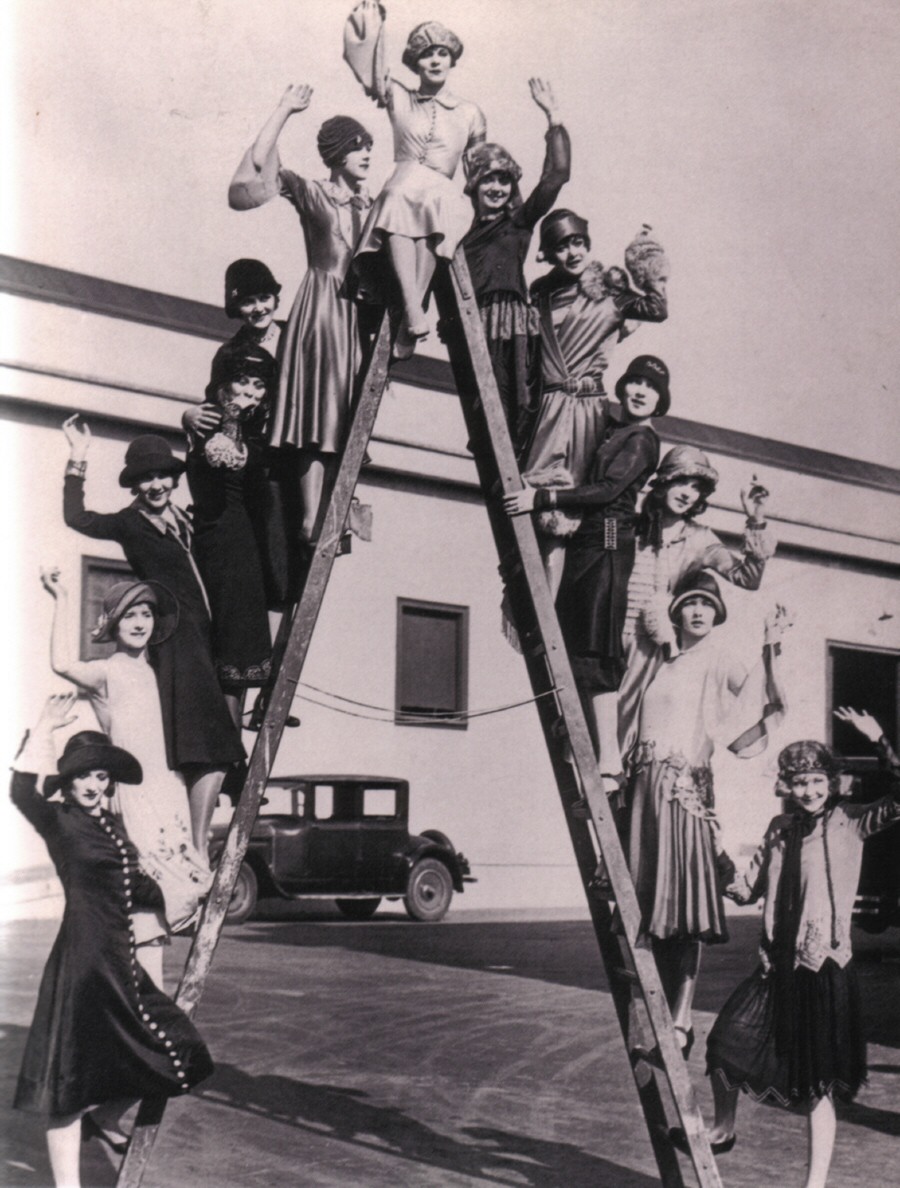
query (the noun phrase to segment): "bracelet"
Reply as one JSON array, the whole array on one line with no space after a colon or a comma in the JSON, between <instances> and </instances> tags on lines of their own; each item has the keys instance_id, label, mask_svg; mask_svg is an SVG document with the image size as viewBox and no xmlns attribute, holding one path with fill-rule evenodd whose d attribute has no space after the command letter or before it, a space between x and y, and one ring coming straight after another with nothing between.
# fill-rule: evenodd
<instances>
[{"instance_id":1,"label":"bracelet","mask_svg":"<svg viewBox=\"0 0 900 1188\"><path fill-rule=\"evenodd\" d=\"M87 465L87 461L79 461L71 460L66 464L65 474L81 477L85 476Z\"/></svg>"},{"instance_id":2,"label":"bracelet","mask_svg":"<svg viewBox=\"0 0 900 1188\"><path fill-rule=\"evenodd\" d=\"M549 508L557 508L557 491L553 488L549 488L547 494L548 494Z\"/></svg>"}]
</instances>

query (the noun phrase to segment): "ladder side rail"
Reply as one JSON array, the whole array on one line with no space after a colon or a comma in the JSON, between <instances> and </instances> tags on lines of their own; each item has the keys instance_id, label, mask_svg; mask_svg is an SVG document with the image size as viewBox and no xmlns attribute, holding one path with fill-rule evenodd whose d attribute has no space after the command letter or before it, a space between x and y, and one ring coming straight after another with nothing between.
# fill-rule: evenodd
<instances>
[{"instance_id":1,"label":"ladder side rail","mask_svg":"<svg viewBox=\"0 0 900 1188\"><path fill-rule=\"evenodd\" d=\"M301 597L294 612L289 635L276 674L266 712L253 749L242 794L230 824L213 883L204 906L175 1000L190 1018L197 1008L221 933L237 876L249 843L251 833L293 701L367 447L387 380L391 345L391 330L388 315L384 315L357 399L350 429ZM131 1141L116 1182L118 1188L140 1188L165 1109L165 1099L148 1099L141 1103Z\"/></svg>"},{"instance_id":2,"label":"ladder side rail","mask_svg":"<svg viewBox=\"0 0 900 1188\"><path fill-rule=\"evenodd\" d=\"M641 915L630 874L600 778L594 750L562 637L530 516L507 517L498 499L501 493L519 490L521 482L487 349L464 255L458 250L449 269L450 288L439 272L435 287L454 373L499 554L506 562L515 614L524 600L527 618L533 617L549 673L549 687L555 688L581 789L590 807L592 820L614 892L625 943L638 976L646 1008L666 1076L690 1146L695 1166L702 1188L716 1188L721 1184L693 1089L676 1036L652 951L641 935ZM552 757L559 746L552 731L547 737ZM599 916L598 942L604 951L603 918ZM508 560L517 551L521 568ZM522 642L526 648L530 627L526 626ZM538 677L537 694L547 691ZM560 792L565 804L569 804L562 783ZM615 970L609 969L611 985ZM523 616L516 614L517 626Z\"/></svg>"}]
</instances>

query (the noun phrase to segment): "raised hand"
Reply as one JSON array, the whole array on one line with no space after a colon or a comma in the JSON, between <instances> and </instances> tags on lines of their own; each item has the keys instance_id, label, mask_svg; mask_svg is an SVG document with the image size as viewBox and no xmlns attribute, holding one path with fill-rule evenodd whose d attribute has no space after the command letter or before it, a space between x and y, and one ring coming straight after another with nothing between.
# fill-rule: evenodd
<instances>
[{"instance_id":1,"label":"raised hand","mask_svg":"<svg viewBox=\"0 0 900 1188\"><path fill-rule=\"evenodd\" d=\"M765 621L765 644L771 644L777 642L793 625L793 617L790 611L783 604L777 604L767 615Z\"/></svg>"},{"instance_id":2,"label":"raised hand","mask_svg":"<svg viewBox=\"0 0 900 1188\"><path fill-rule=\"evenodd\" d=\"M40 571L40 580L45 590L55 599L66 594L67 591L61 580L61 571L59 567L55 567L47 568L41 567Z\"/></svg>"},{"instance_id":3,"label":"raised hand","mask_svg":"<svg viewBox=\"0 0 900 1188\"><path fill-rule=\"evenodd\" d=\"M85 460L91 441L91 433L88 425L80 420L80 414L75 413L63 422L62 429L70 448L70 457L72 461L80 462Z\"/></svg>"},{"instance_id":4,"label":"raised hand","mask_svg":"<svg viewBox=\"0 0 900 1188\"><path fill-rule=\"evenodd\" d=\"M748 519L760 521L765 519L765 508L769 495L768 489L759 482L755 473L751 478L750 487L743 488L740 493L741 504Z\"/></svg>"},{"instance_id":5,"label":"raised hand","mask_svg":"<svg viewBox=\"0 0 900 1188\"><path fill-rule=\"evenodd\" d=\"M71 713L77 698L77 692L51 695L46 701L35 727L35 733L41 732L48 733L52 731L69 725L76 721L78 715Z\"/></svg>"},{"instance_id":6,"label":"raised hand","mask_svg":"<svg viewBox=\"0 0 900 1188\"><path fill-rule=\"evenodd\" d=\"M840 707L834 711L834 717L843 722L847 723L873 743L877 743L884 733L877 720L868 711L861 711L848 707Z\"/></svg>"},{"instance_id":7,"label":"raised hand","mask_svg":"<svg viewBox=\"0 0 900 1188\"><path fill-rule=\"evenodd\" d=\"M533 100L550 118L557 112L557 103L551 85L544 80L537 78L530 78L529 86Z\"/></svg>"},{"instance_id":8,"label":"raised hand","mask_svg":"<svg viewBox=\"0 0 900 1188\"><path fill-rule=\"evenodd\" d=\"M292 113L302 112L308 108L313 94L313 88L307 84L291 84L286 89L279 102L279 106L287 109Z\"/></svg>"}]
</instances>

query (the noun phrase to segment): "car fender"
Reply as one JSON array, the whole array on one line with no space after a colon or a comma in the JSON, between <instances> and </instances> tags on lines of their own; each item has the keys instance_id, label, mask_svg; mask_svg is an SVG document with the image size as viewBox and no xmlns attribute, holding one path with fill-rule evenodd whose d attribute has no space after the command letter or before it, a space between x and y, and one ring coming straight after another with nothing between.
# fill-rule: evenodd
<instances>
[{"instance_id":1,"label":"car fender","mask_svg":"<svg viewBox=\"0 0 900 1188\"><path fill-rule=\"evenodd\" d=\"M260 897L272 897L291 898L290 894L279 885L272 876L270 858L270 847L266 844L260 845L251 839L243 860L253 871L257 879ZM213 838L209 848L211 865L215 866L224 847L224 835L221 839Z\"/></svg>"},{"instance_id":2,"label":"car fender","mask_svg":"<svg viewBox=\"0 0 900 1188\"><path fill-rule=\"evenodd\" d=\"M417 862L425 858L434 858L440 861L447 867L453 881L454 888L458 893L464 890L464 876L468 874L469 868L468 863L464 857L453 849L448 839L437 831L429 831L421 835L410 837L409 845L400 853L400 858L409 873ZM435 834L440 840L436 841Z\"/></svg>"}]
</instances>

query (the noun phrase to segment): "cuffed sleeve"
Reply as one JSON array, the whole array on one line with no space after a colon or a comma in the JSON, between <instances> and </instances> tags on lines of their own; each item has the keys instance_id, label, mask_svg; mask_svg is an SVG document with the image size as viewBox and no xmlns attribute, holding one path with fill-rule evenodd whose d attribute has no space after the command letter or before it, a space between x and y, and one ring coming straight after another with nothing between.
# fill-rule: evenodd
<instances>
[{"instance_id":1,"label":"cuffed sleeve","mask_svg":"<svg viewBox=\"0 0 900 1188\"><path fill-rule=\"evenodd\" d=\"M655 467L658 450L656 438L652 433L634 433L615 457L610 460L604 479L600 483L567 489L557 490L557 506L563 508L600 506L610 502L628 488L642 473Z\"/></svg>"}]
</instances>

